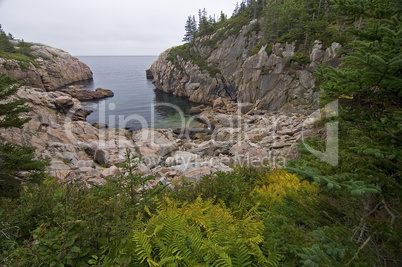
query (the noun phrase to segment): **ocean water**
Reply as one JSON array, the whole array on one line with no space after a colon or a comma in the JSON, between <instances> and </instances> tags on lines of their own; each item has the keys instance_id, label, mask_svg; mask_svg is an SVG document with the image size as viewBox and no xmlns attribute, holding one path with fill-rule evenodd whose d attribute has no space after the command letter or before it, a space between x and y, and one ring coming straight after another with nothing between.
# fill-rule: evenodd
<instances>
[{"instance_id":1,"label":"ocean water","mask_svg":"<svg viewBox=\"0 0 402 267\"><path fill-rule=\"evenodd\" d=\"M190 108L198 104L189 102L186 98L179 97L168 94L156 89L150 80L147 80L145 72L157 58L156 56L79 56L78 58L89 66L93 72L94 76L93 81L82 82L78 83L84 85L83 89L92 90L98 88L111 89L114 93L114 97L92 102L83 102L83 108L94 111L87 118L88 123L100 122L108 124L110 128L128 128L134 131L143 128L175 128L187 126L193 127L196 123L189 113Z\"/></svg>"}]
</instances>

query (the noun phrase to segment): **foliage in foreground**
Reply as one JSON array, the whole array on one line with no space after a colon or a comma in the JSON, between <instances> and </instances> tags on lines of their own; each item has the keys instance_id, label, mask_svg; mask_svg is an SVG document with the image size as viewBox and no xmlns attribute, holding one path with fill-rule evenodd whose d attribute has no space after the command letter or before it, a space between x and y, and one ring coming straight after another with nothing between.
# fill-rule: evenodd
<instances>
[{"instance_id":1,"label":"foliage in foreground","mask_svg":"<svg viewBox=\"0 0 402 267\"><path fill-rule=\"evenodd\" d=\"M0 132L0 197L4 196L9 197L18 197L21 185L25 183L39 183L43 176L44 169L47 163L45 162L36 160L33 148L25 146L19 146L15 144L8 143L3 141ZM29 118L23 118L19 117L20 113L31 111L30 107L24 104L25 100L21 99L17 100L13 100L12 97L18 89L18 85L17 80L1 73L0 78L0 129L13 127L22 128L23 124L30 120Z\"/></svg>"},{"instance_id":2,"label":"foliage in foreground","mask_svg":"<svg viewBox=\"0 0 402 267\"><path fill-rule=\"evenodd\" d=\"M293 266L297 265L314 266L341 266L352 260L355 266L372 263L375 259L368 248L360 249L351 237L353 229L327 218L336 215L322 213L324 197L316 184L303 181L296 175L280 170L238 168L232 173L218 173L216 183L230 180L230 185L224 184L218 192L207 183L212 177L204 177L202 183L185 185L173 192L155 190L141 191L144 177L135 174L110 180L104 185L85 188L77 183L61 184L49 177L41 186L26 187L18 200L3 199L0 214L1 239L0 256L3 264L17 266L123 266ZM135 184L137 194L133 202L127 185L130 180ZM181 200L185 193L190 195L187 201ZM158 191L158 200L154 195Z\"/></svg>"},{"instance_id":3,"label":"foliage in foreground","mask_svg":"<svg viewBox=\"0 0 402 267\"><path fill-rule=\"evenodd\" d=\"M301 147L302 159L292 163L288 169L301 175L308 180L320 182L327 191L326 197L331 204L330 209L338 215L335 219L355 229L351 238L362 248L370 247L382 265L395 264L400 263L400 247L402 240L402 226L399 219L402 211L401 198L402 156L401 151L402 93L402 58L401 49L402 33L401 4L393 1L362 1L365 5L357 5L359 1L336 1L340 4L338 7L341 14L360 18L360 27L350 28L357 40L350 44L354 50L344 58L341 65L338 69L326 66L322 67L320 72L323 82L322 103L339 100L339 115L330 119L337 120L339 124L339 164L335 166L325 164L307 152L303 144ZM315 140L309 144L317 149L322 148L322 142ZM340 202L340 193L345 199L344 203ZM331 122L329 119L322 122Z\"/></svg>"}]
</instances>

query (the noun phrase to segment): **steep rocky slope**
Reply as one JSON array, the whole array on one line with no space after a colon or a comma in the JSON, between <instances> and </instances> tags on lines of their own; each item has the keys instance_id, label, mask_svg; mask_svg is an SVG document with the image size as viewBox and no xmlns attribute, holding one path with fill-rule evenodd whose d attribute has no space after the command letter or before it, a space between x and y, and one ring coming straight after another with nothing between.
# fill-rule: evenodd
<instances>
[{"instance_id":1,"label":"steep rocky slope","mask_svg":"<svg viewBox=\"0 0 402 267\"><path fill-rule=\"evenodd\" d=\"M247 25L243 26L239 32L222 38L229 29L221 28L215 34L196 39L195 43L186 47L169 49L162 53L150 69L154 83L158 89L176 95L188 97L191 101L203 103L211 103L214 99L221 97L244 103L252 103L264 110L307 113L316 109L318 105L318 97L320 93L313 73L317 63L328 62L332 65L339 64L341 45L335 42L329 47L324 47L320 41L316 41L309 55L304 55L305 59L297 53L297 43L262 43L263 37L258 28L259 20L253 20ZM184 54L191 53L191 59Z\"/></svg>"},{"instance_id":2,"label":"steep rocky slope","mask_svg":"<svg viewBox=\"0 0 402 267\"><path fill-rule=\"evenodd\" d=\"M92 79L92 72L88 66L63 50L40 44L29 44L30 46L31 54L35 56L35 59L30 61L23 61L14 59L0 58L0 74L6 74L17 79L21 82L25 82L29 85L38 88L42 88L50 91L68 84L79 81L90 79ZM13 40L12 42L17 50L19 49L19 42Z\"/></svg>"}]
</instances>

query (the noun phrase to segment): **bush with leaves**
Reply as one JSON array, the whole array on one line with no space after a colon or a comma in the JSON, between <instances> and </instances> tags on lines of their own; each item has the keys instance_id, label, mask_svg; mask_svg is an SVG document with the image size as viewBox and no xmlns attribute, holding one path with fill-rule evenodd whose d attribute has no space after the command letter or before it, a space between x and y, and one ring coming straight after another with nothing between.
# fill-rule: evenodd
<instances>
[{"instance_id":1,"label":"bush with leaves","mask_svg":"<svg viewBox=\"0 0 402 267\"><path fill-rule=\"evenodd\" d=\"M130 237L132 230L141 225L139 219L148 215L143 212L145 205L152 205L152 198L163 190L164 186L159 185L143 191L143 186L152 177L140 175L137 170L138 159L128 152L126 160L122 165L126 170L126 174L110 179L103 185L94 185L89 189L81 182L76 180L60 183L53 178L48 178L40 185L25 187L18 200L6 199L0 210L0 230L6 234L0 236L0 240L8 242L1 248L0 257L6 265L21 266L58 266L62 265L77 266L85 265L90 261L108 262L112 265L118 264L122 265L131 261L132 253L127 254L126 251L132 251L129 243L133 243Z\"/></svg>"},{"instance_id":2,"label":"bush with leaves","mask_svg":"<svg viewBox=\"0 0 402 267\"><path fill-rule=\"evenodd\" d=\"M242 205L245 204L244 199L250 199L250 194L261 174L264 173L269 172L269 169L257 169L240 166L237 166L234 171L229 173L223 172L218 172L213 175L209 175L202 177L200 181L195 184L183 179L180 186L170 193L169 196L183 202L188 201L194 201L199 196L206 200L207 199L215 199L214 203L217 203L222 200L226 206L231 208L234 210L239 210Z\"/></svg>"}]
</instances>

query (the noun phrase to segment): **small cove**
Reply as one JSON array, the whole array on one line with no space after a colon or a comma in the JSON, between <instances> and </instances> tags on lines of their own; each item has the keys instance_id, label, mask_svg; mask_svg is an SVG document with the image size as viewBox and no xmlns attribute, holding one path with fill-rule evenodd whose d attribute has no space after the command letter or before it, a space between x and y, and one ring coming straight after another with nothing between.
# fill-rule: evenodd
<instances>
[{"instance_id":1,"label":"small cove","mask_svg":"<svg viewBox=\"0 0 402 267\"><path fill-rule=\"evenodd\" d=\"M187 126L193 127L197 122L193 120L189 112L192 107L198 105L189 101L185 98L168 94L156 89L150 80L146 79L145 72L157 58L156 56L79 56L78 58L89 66L93 72L94 76L93 80L78 83L84 85L83 89L90 90L95 90L95 88L103 88L112 90L114 93L114 97L92 102L82 102L83 109L86 109L94 111L87 118L88 123L100 122L108 124L110 128L127 128L134 131L144 128L175 128Z\"/></svg>"}]
</instances>

